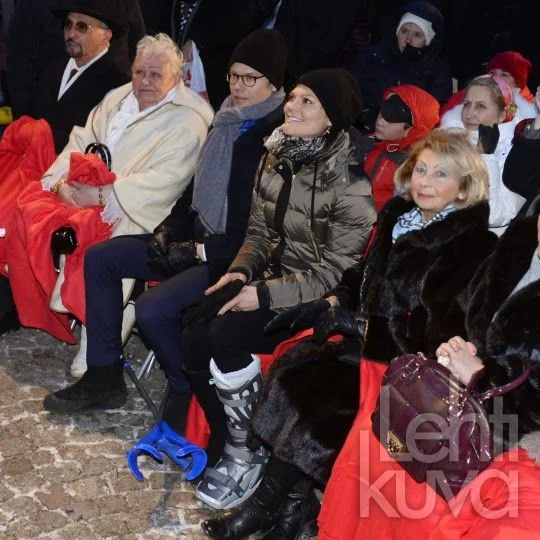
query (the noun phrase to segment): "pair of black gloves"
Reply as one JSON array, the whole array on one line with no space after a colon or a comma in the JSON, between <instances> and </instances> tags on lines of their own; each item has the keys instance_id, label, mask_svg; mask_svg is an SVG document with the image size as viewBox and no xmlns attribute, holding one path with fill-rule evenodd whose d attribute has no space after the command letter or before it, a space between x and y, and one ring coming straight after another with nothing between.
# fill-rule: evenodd
<instances>
[{"instance_id":1,"label":"pair of black gloves","mask_svg":"<svg viewBox=\"0 0 540 540\"><path fill-rule=\"evenodd\" d=\"M174 229L166 225L160 225L155 231L152 239L148 247L148 265L149 269L167 278L171 277L186 270L191 267L203 263L196 253L196 245L194 241L177 241Z\"/></svg>"},{"instance_id":2,"label":"pair of black gloves","mask_svg":"<svg viewBox=\"0 0 540 540\"><path fill-rule=\"evenodd\" d=\"M155 231L152 239L148 247L148 265L149 269L167 278L171 277L184 271L191 267L201 264L201 260L197 254L195 241L177 241L174 229L166 225L160 225ZM184 327L207 323L216 316L219 309L238 294L244 286L244 280L234 280L209 295L203 297L184 309L182 323Z\"/></svg>"},{"instance_id":3,"label":"pair of black gloves","mask_svg":"<svg viewBox=\"0 0 540 540\"><path fill-rule=\"evenodd\" d=\"M275 316L265 327L265 333L271 333L279 329L288 327L294 333L298 332L307 328L314 327L313 339L321 346L331 335L338 334L363 340L366 329L366 320L343 308L331 306L330 302L324 298L296 306Z\"/></svg>"}]
</instances>

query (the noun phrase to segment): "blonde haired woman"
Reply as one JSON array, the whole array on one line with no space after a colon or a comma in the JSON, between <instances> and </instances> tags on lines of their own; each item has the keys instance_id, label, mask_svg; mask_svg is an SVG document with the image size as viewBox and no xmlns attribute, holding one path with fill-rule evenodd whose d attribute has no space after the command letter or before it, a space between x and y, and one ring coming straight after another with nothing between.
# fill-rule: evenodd
<instances>
[{"instance_id":1,"label":"blonde haired woman","mask_svg":"<svg viewBox=\"0 0 540 540\"><path fill-rule=\"evenodd\" d=\"M465 128L469 135L469 140L479 149L489 174L490 227L498 234L502 234L510 222L518 213L525 201L522 196L510 190L503 182L503 175L506 159L512 147L517 118L516 114L517 110L512 90L504 78L493 75L485 75L473 79L467 87L463 103L458 105L443 115L441 121L441 128Z\"/></svg>"}]
</instances>

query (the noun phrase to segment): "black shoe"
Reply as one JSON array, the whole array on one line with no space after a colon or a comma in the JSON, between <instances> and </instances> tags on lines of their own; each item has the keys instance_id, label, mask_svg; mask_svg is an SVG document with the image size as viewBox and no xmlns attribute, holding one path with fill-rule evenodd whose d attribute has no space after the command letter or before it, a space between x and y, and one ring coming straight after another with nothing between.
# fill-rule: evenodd
<instances>
[{"instance_id":1,"label":"black shoe","mask_svg":"<svg viewBox=\"0 0 540 540\"><path fill-rule=\"evenodd\" d=\"M20 328L20 324L17 313L15 309L7 312L0 313L0 336L9 332L18 330Z\"/></svg>"},{"instance_id":2,"label":"black shoe","mask_svg":"<svg viewBox=\"0 0 540 540\"><path fill-rule=\"evenodd\" d=\"M224 513L220 517L204 521L201 526L206 535L212 538L220 540L240 540L246 538L255 533L266 533L273 527L280 508L288 491L278 480L269 475L265 474L259 487L247 501L236 509Z\"/></svg>"},{"instance_id":3,"label":"black shoe","mask_svg":"<svg viewBox=\"0 0 540 540\"><path fill-rule=\"evenodd\" d=\"M125 404L127 397L127 390L123 374L123 368L121 364L117 364L110 366L88 366L88 370L78 382L73 385L48 395L44 399L43 405L45 410L58 413L73 412L94 409L111 409L120 407Z\"/></svg>"},{"instance_id":4,"label":"black shoe","mask_svg":"<svg viewBox=\"0 0 540 540\"><path fill-rule=\"evenodd\" d=\"M297 540L303 534L307 534L310 536L316 536L317 532L317 526L316 522L320 509L320 504L313 490L313 483L306 476L296 483L288 494L281 506L275 521L275 526L268 534L263 537L263 540Z\"/></svg>"},{"instance_id":5,"label":"black shoe","mask_svg":"<svg viewBox=\"0 0 540 540\"><path fill-rule=\"evenodd\" d=\"M257 502L256 493L239 508L224 513L220 517L204 521L201 525L202 529L208 537L220 540L240 540L248 537L252 534L259 532L265 532L271 529L274 524L276 513L267 511Z\"/></svg>"}]
</instances>

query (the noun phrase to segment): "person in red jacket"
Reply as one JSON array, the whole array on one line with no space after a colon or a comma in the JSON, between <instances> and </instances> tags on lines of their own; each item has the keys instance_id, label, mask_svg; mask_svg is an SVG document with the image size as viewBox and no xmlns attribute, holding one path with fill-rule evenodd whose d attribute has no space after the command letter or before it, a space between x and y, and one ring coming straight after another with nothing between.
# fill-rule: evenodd
<instances>
[{"instance_id":1,"label":"person in red jacket","mask_svg":"<svg viewBox=\"0 0 540 540\"><path fill-rule=\"evenodd\" d=\"M371 181L376 210L378 212L394 194L394 173L407 157L409 148L415 143L425 137L439 123L439 103L432 95L418 87L411 85L402 85L388 88L384 93L380 111L376 121L374 133L361 139L360 146L364 155L364 169Z\"/></svg>"}]
</instances>

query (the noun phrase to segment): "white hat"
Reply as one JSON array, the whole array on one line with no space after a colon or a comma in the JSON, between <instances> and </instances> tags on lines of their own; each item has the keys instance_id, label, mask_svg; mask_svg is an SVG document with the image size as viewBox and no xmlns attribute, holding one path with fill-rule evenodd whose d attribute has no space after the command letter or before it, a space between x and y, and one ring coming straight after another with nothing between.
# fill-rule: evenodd
<instances>
[{"instance_id":1,"label":"white hat","mask_svg":"<svg viewBox=\"0 0 540 540\"><path fill-rule=\"evenodd\" d=\"M396 31L396 36L398 35L401 27L406 23L413 23L417 25L423 32L426 39L426 47L430 44L435 34L433 27L431 22L416 15L407 11L401 18Z\"/></svg>"}]
</instances>

